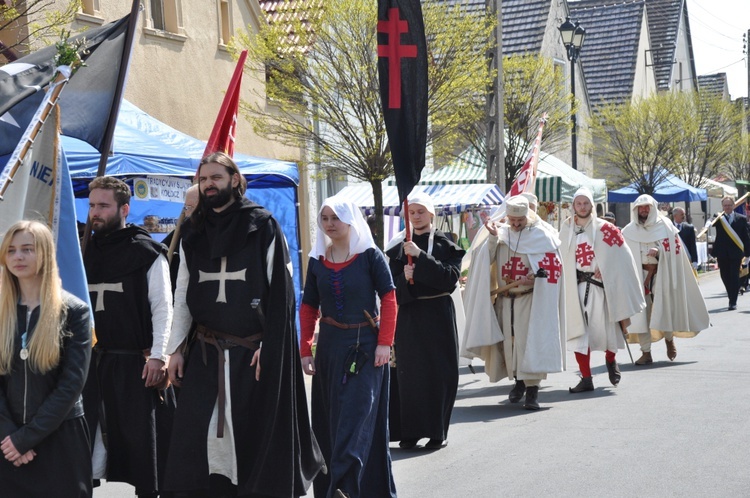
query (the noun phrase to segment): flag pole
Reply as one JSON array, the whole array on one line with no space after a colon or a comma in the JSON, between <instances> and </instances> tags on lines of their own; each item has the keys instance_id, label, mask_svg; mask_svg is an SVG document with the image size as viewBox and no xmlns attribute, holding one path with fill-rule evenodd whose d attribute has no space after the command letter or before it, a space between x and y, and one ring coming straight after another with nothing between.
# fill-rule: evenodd
<instances>
[{"instance_id":1,"label":"flag pole","mask_svg":"<svg viewBox=\"0 0 750 498\"><path fill-rule=\"evenodd\" d=\"M103 176L105 173L110 149L112 148L114 133L124 90L124 86L132 51L132 47L135 35L141 2L138 0L133 0L129 19L129 23L124 45L120 68L113 97L113 100L108 120L105 126L102 142L99 148L100 156L97 172L97 177ZM81 244L81 248L82 254L85 254L86 246L91 236L91 223L87 216L87 220Z\"/></svg>"},{"instance_id":2,"label":"flag pole","mask_svg":"<svg viewBox=\"0 0 750 498\"><path fill-rule=\"evenodd\" d=\"M66 74L59 70L53 84L52 92L46 104L37 118L36 122L25 140L21 150L13 163L8 170L7 179L0 188L0 202L4 199L5 194L13 179L34 142L49 114L57 103L61 92L69 80L70 71Z\"/></svg>"}]
</instances>

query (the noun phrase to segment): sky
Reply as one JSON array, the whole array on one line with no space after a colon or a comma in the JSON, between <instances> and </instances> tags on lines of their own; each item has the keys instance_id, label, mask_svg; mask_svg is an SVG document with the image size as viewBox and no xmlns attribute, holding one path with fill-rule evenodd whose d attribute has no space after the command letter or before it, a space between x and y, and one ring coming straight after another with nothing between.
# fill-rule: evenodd
<instances>
[{"instance_id":1,"label":"sky","mask_svg":"<svg viewBox=\"0 0 750 498\"><path fill-rule=\"evenodd\" d=\"M748 80L747 57L743 51L743 37L750 29L750 0L686 0L697 75L703 75L725 72L727 76L730 96L734 99L748 96Z\"/></svg>"}]
</instances>

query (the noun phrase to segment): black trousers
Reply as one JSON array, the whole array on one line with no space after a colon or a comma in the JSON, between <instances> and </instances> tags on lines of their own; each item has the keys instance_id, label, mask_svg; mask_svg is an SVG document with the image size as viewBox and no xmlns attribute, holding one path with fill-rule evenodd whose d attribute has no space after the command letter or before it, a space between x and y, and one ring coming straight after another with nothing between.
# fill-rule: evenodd
<instances>
[{"instance_id":1,"label":"black trousers","mask_svg":"<svg viewBox=\"0 0 750 498\"><path fill-rule=\"evenodd\" d=\"M741 258L734 258L718 257L717 261L719 268L721 278L726 290L729 301L729 306L736 305L739 290L740 282L739 274L740 270Z\"/></svg>"}]
</instances>

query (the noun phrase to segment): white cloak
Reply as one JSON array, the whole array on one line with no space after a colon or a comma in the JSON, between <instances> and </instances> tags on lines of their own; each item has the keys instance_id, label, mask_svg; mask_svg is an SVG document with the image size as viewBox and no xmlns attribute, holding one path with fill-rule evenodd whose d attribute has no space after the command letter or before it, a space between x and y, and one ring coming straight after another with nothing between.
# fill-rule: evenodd
<instances>
[{"instance_id":1,"label":"white cloak","mask_svg":"<svg viewBox=\"0 0 750 498\"><path fill-rule=\"evenodd\" d=\"M638 223L637 210L633 221L624 228L622 233L633 254L638 258L640 254L640 244L658 242L658 266L653 285L653 305L649 322L646 309L631 317L631 325L629 331L633 333L651 333L652 341L656 342L664 336L664 332L673 332L676 337L693 337L710 326L709 315L690 262L688 254L684 248L677 229L670 220L660 215L645 225ZM642 289L644 285L645 271L638 272ZM629 342L637 342L637 337L631 336Z\"/></svg>"},{"instance_id":2,"label":"white cloak","mask_svg":"<svg viewBox=\"0 0 750 498\"><path fill-rule=\"evenodd\" d=\"M565 341L564 312L562 289L563 275L558 249L559 241L555 235L533 224L525 228L517 247L514 235L511 249L528 257L532 273L542 267L548 272L549 278L537 278L533 288L531 309L528 317L516 317L516 322L528 328L525 352L518 368L525 372L539 374L558 372L564 369L564 357L562 345ZM507 371L502 342L506 339L494 310L490 291L498 286L495 266L490 264L490 251L498 242L499 261L506 261L509 248L509 237L512 232L507 224L498 227L498 235L482 242L474 251L464 296L464 304L466 311L466 321L460 355L467 358L480 357L485 363L485 370L493 383L513 373Z\"/></svg>"},{"instance_id":3,"label":"white cloak","mask_svg":"<svg viewBox=\"0 0 750 498\"><path fill-rule=\"evenodd\" d=\"M614 323L630 318L645 309L646 305L640 276L641 272L637 265L629 246L625 242L619 228L605 220L594 218L585 228L588 238L592 243L596 264L602 276L607 305L606 312L610 321ZM576 275L576 247L575 220L571 217L563 222L560 233L561 243L560 250L564 271L567 277L565 281L566 329L568 340L575 339L583 335L585 329L585 325L579 297Z\"/></svg>"}]
</instances>

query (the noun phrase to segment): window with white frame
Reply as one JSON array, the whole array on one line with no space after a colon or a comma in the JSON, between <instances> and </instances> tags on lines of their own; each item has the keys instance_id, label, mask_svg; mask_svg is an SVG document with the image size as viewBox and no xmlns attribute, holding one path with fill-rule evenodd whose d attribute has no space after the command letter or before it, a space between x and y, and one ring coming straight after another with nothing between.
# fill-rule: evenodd
<instances>
[{"instance_id":1,"label":"window with white frame","mask_svg":"<svg viewBox=\"0 0 750 498\"><path fill-rule=\"evenodd\" d=\"M176 34L181 32L181 8L179 0L149 0L149 24L152 29Z\"/></svg>"},{"instance_id":2,"label":"window with white frame","mask_svg":"<svg viewBox=\"0 0 750 498\"><path fill-rule=\"evenodd\" d=\"M230 8L230 4L228 0L218 0L219 18L219 40L221 45L227 45L231 39L232 35Z\"/></svg>"}]
</instances>

